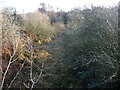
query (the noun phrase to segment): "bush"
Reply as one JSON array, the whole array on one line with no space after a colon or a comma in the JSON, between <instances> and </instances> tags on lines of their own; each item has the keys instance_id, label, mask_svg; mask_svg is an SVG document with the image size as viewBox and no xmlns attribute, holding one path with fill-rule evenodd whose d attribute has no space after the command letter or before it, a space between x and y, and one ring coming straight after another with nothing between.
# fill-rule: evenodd
<instances>
[{"instance_id":1,"label":"bush","mask_svg":"<svg viewBox=\"0 0 120 90\"><path fill-rule=\"evenodd\" d=\"M49 37L53 37L55 33L55 28L54 27L50 25L50 21L48 16L39 12L40 11L36 11L36 12L28 14L25 15L23 19L24 19L23 22L24 22L24 26L28 29L28 32L30 30L36 35L40 38L39 39L43 40Z\"/></svg>"},{"instance_id":2,"label":"bush","mask_svg":"<svg viewBox=\"0 0 120 90\"><path fill-rule=\"evenodd\" d=\"M59 83L59 87L85 87L92 88L102 84L113 80L112 77L117 77L118 69L117 71L118 66L118 62L117 58L118 54L117 47L118 49L118 45L117 38L118 40L117 31L118 31L117 24L117 7L111 8L97 7L93 7L90 9L86 9L82 10L76 9L70 12L69 11L68 17L69 15L70 20L68 23L68 28L67 26L68 31L67 34L66 34L61 37L61 42L62 46L63 47L58 49L61 54L57 55L62 57L57 64L58 67L62 65L58 63L62 63L64 65L59 69L62 70L58 73L60 74L55 74L57 78L55 78L56 81L61 82L59 78L60 75L61 77L63 81L62 85L60 84ZM53 82L55 86L58 85L56 82ZM57 72L58 69L55 70ZM65 72L65 73L62 72L66 71ZM114 11L114 16L113 14ZM58 59L57 57L56 60Z\"/></svg>"}]
</instances>

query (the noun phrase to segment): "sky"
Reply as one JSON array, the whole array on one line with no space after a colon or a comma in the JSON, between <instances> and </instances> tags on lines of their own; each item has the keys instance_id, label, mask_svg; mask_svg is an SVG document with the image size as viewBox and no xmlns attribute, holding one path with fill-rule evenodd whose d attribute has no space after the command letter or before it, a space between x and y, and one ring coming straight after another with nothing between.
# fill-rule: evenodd
<instances>
[{"instance_id":1,"label":"sky","mask_svg":"<svg viewBox=\"0 0 120 90\"><path fill-rule=\"evenodd\" d=\"M24 12L32 12L36 10L37 10L38 7L40 7L40 3L44 3L43 2L52 6L56 8L59 8L64 10L67 11L71 10L71 9L76 7L77 8L83 8L85 6L89 7L91 4L95 6L108 6L106 7L111 6L117 5L120 0L0 0L0 4L2 1L3 6L8 6L15 7L17 11L22 13L24 9Z\"/></svg>"}]
</instances>

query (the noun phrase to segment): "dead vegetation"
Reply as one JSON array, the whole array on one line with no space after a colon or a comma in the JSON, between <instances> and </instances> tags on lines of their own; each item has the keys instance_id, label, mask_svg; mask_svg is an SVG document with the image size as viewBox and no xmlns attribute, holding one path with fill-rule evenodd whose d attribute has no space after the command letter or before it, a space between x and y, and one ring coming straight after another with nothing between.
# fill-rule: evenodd
<instances>
[{"instance_id":1,"label":"dead vegetation","mask_svg":"<svg viewBox=\"0 0 120 90\"><path fill-rule=\"evenodd\" d=\"M28 33L26 35L25 30L25 28L19 26L18 22L16 22L16 18L14 14L15 11L13 9L13 12L6 10L2 12L2 34L2 47L1 51L2 55L2 64L1 68L2 78L0 89L5 88L9 89L10 88L28 88L32 89L37 82L38 82L40 77L41 77L43 69L44 63L45 62L40 62L39 65L40 63L42 64L38 67L34 65L33 64L35 59L37 58L34 53L34 48L32 46L33 42L32 39ZM48 56L48 53L46 52L41 52L39 56L39 58ZM34 72L35 72L34 69L36 70L37 68L40 73L37 73L38 77L37 78L33 77L34 75L33 71ZM26 74L24 74L24 72L28 72L26 71L30 71ZM27 83L26 85L26 81L28 81ZM31 86L29 85L31 82ZM29 65L29 68L25 68L28 67Z\"/></svg>"}]
</instances>

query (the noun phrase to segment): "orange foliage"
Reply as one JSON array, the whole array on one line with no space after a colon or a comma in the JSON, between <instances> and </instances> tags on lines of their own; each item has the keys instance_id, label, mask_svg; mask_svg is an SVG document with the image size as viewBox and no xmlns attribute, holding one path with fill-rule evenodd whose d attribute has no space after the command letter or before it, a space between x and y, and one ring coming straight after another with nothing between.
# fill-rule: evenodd
<instances>
[{"instance_id":1,"label":"orange foliage","mask_svg":"<svg viewBox=\"0 0 120 90\"><path fill-rule=\"evenodd\" d=\"M11 44L8 48L3 47L2 50L2 59L5 60L9 60L10 56L10 53L12 56L13 53L13 49Z\"/></svg>"},{"instance_id":2,"label":"orange foliage","mask_svg":"<svg viewBox=\"0 0 120 90\"><path fill-rule=\"evenodd\" d=\"M2 68L3 72L5 72L8 66L9 60L10 62L10 56L11 58L10 54L13 55L14 51L12 45L8 45L10 46L7 48L3 47L2 50ZM14 77L21 66L21 64L17 62L13 62L15 63L11 64L8 70L7 76L5 78L5 83L8 83L6 84L10 83L10 82ZM3 86L6 87L6 85Z\"/></svg>"},{"instance_id":3,"label":"orange foliage","mask_svg":"<svg viewBox=\"0 0 120 90\"><path fill-rule=\"evenodd\" d=\"M44 40L44 41L48 43L52 41L52 39L50 37Z\"/></svg>"}]
</instances>

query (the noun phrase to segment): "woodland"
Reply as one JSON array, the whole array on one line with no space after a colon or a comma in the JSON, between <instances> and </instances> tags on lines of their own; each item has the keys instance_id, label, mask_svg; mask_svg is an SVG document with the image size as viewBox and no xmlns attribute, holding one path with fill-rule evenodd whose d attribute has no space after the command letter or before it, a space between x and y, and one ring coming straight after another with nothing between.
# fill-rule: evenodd
<instances>
[{"instance_id":1,"label":"woodland","mask_svg":"<svg viewBox=\"0 0 120 90\"><path fill-rule=\"evenodd\" d=\"M51 8L47 7L44 3L41 3L41 8L33 12L29 13L17 13L16 9L11 7L5 7L0 13L0 90L4 88L8 89L13 88L20 88L24 90L27 88L31 90L34 88L114 88L118 87L120 81L119 74L120 76L119 69L120 64L119 61L119 51L118 53L119 48L118 39L119 39L118 34L119 29L118 26L118 6L110 7L109 8L100 6L95 6L91 5L91 7L82 9L78 8L75 8L71 10L66 12L62 10L55 11Z\"/></svg>"}]
</instances>

